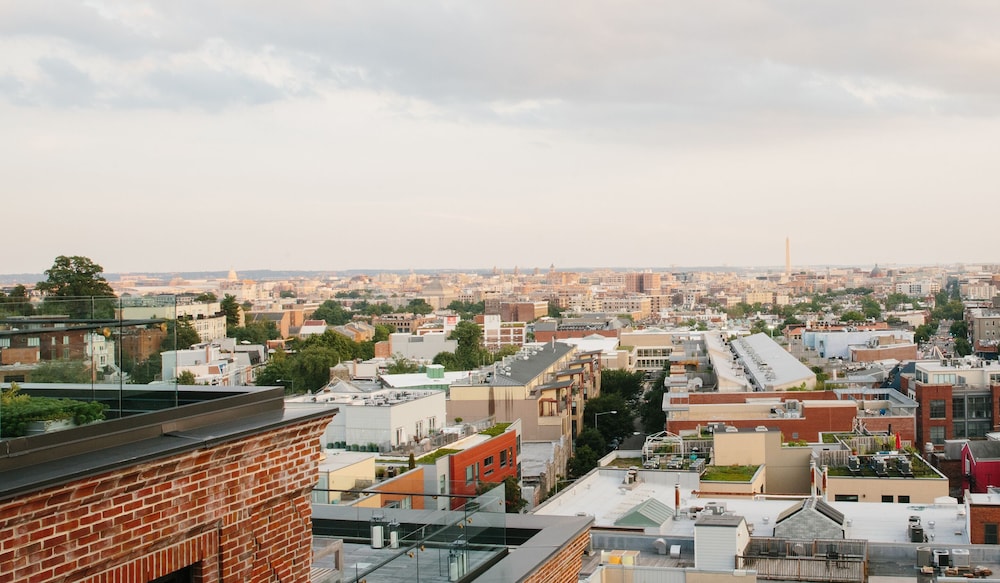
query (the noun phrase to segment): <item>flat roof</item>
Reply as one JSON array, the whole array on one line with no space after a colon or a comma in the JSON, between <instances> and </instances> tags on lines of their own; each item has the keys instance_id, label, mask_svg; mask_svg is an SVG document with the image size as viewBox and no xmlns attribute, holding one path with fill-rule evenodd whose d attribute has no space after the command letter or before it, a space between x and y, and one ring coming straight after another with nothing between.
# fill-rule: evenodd
<instances>
[{"instance_id":1,"label":"flat roof","mask_svg":"<svg viewBox=\"0 0 1000 583\"><path fill-rule=\"evenodd\" d=\"M775 522L782 512L801 503L805 496L760 496L735 498L701 497L696 493L697 483L695 475L688 472L668 472L652 470L638 470L640 481L633 487L624 487L623 480L627 470L619 468L601 468L568 486L533 512L539 516L566 516L585 515L594 516L594 527L613 528L616 521L635 506L652 497L672 508L674 504L674 483L680 484L681 509L705 508L709 502L725 505L726 511L746 518L747 522L754 525L753 536L773 536ZM957 503L917 504L825 501L827 505L844 515L845 538L892 543L908 543L907 524L910 516L918 516L927 532L935 536L933 544L970 544L965 506ZM665 523L661 535L693 536L696 520L679 518ZM1000 496L994 495L995 503L1000 505Z\"/></svg>"},{"instance_id":2,"label":"flat roof","mask_svg":"<svg viewBox=\"0 0 1000 583\"><path fill-rule=\"evenodd\" d=\"M754 377L760 387L767 388L773 386L779 386L815 378L815 373L777 343L766 334L760 333L735 340L730 344L750 376Z\"/></svg>"}]
</instances>

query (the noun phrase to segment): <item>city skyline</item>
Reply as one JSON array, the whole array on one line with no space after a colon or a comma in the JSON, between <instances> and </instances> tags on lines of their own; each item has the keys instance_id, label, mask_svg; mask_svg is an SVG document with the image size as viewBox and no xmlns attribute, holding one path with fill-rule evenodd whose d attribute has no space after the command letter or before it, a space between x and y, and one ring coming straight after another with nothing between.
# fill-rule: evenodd
<instances>
[{"instance_id":1,"label":"city skyline","mask_svg":"<svg viewBox=\"0 0 1000 583\"><path fill-rule=\"evenodd\" d=\"M1000 6L964 1L941 6L850 2L621 5L593 3L363 4L154 4L101 1L81 3L36 2L0 7L0 115L5 120L0 149L6 183L4 235L17 252L5 254L0 273L38 273L58 255L88 255L111 273L270 269L319 271L437 269L477 266L734 266L783 265L783 239L791 238L791 266L991 263L992 223L988 213L972 212L952 201L988 200L993 193L993 143L1000 127L992 25L1000 15ZM953 219L935 230L942 214Z\"/></svg>"}]
</instances>

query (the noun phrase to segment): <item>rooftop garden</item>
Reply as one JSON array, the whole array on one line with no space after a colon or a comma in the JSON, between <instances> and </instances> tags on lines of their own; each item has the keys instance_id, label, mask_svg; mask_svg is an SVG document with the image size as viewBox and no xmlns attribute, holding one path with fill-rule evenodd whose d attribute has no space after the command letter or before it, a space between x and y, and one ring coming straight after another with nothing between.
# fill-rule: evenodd
<instances>
[{"instance_id":1,"label":"rooftop garden","mask_svg":"<svg viewBox=\"0 0 1000 583\"><path fill-rule=\"evenodd\" d=\"M437 450L421 457L416 460L416 464L428 465L433 464L437 459L454 453L458 453L460 450L445 448L441 448Z\"/></svg>"},{"instance_id":2,"label":"rooftop garden","mask_svg":"<svg viewBox=\"0 0 1000 583\"><path fill-rule=\"evenodd\" d=\"M12 383L11 388L0 393L0 433L0 438L8 438L25 436L33 422L69 421L76 425L82 425L104 419L104 405L97 402L85 402L61 398L37 397L21 394L16 383Z\"/></svg>"},{"instance_id":3,"label":"rooftop garden","mask_svg":"<svg viewBox=\"0 0 1000 583\"><path fill-rule=\"evenodd\" d=\"M700 478L703 481L750 482L760 466L758 465L735 465L733 466L707 466L705 471Z\"/></svg>"},{"instance_id":4,"label":"rooftop garden","mask_svg":"<svg viewBox=\"0 0 1000 583\"><path fill-rule=\"evenodd\" d=\"M480 432L480 434L489 435L487 436L495 437L505 432L507 428L512 424L509 423L498 423Z\"/></svg>"},{"instance_id":5,"label":"rooftop garden","mask_svg":"<svg viewBox=\"0 0 1000 583\"><path fill-rule=\"evenodd\" d=\"M871 466L870 461L870 456L862 456L859 471L857 472L851 472L848 467L844 466L834 467L829 467L827 471L829 476L834 477L852 477L875 478L879 477ZM921 458L915 455L906 455L911 463L911 469L914 478L939 478L942 477ZM906 477L899 473L892 463L887 463L886 474L889 477Z\"/></svg>"}]
</instances>

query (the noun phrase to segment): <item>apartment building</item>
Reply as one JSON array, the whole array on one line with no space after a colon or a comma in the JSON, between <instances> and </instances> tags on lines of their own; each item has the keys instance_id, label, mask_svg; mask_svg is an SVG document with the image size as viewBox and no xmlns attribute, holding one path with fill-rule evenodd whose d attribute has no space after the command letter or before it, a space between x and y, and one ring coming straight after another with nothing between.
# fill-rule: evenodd
<instances>
[{"instance_id":1,"label":"apartment building","mask_svg":"<svg viewBox=\"0 0 1000 583\"><path fill-rule=\"evenodd\" d=\"M1000 363L975 358L916 361L913 373L901 374L901 391L919 403L919 415L917 419L917 439L919 443L930 443L937 447L943 446L946 440L965 438L981 438L995 430L1000 406Z\"/></svg>"}]
</instances>

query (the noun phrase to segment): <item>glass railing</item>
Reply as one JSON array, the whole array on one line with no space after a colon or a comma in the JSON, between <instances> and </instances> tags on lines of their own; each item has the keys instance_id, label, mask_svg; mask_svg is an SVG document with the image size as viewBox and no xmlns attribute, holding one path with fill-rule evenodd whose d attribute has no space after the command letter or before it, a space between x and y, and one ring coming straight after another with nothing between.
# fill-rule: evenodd
<instances>
[{"instance_id":1,"label":"glass railing","mask_svg":"<svg viewBox=\"0 0 1000 583\"><path fill-rule=\"evenodd\" d=\"M103 404L106 419L177 406L178 402L176 375L176 356L171 350L177 345L176 300L172 295L145 298L89 297L46 298L42 300L4 298L0 306L0 390L4 391L3 410L8 423L0 425L3 437L23 435L24 427L13 427L19 417L11 408L33 397L45 397Z\"/></svg>"},{"instance_id":2,"label":"glass railing","mask_svg":"<svg viewBox=\"0 0 1000 583\"><path fill-rule=\"evenodd\" d=\"M456 510L425 510L397 507L325 506L334 513L335 518L324 519L323 505L314 504L314 534L320 537L327 536L344 540L342 575L344 581L406 580L419 581L460 580L494 563L506 553L507 541L504 507L504 485L500 485L474 498L465 498L465 503ZM325 532L327 522L332 530Z\"/></svg>"}]
</instances>

